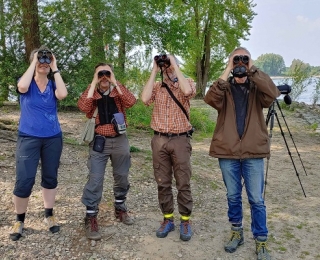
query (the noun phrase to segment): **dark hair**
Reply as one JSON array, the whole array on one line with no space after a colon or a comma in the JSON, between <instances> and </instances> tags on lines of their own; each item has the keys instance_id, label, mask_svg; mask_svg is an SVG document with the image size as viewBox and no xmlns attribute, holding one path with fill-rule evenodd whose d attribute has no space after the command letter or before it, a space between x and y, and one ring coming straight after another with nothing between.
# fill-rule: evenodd
<instances>
[{"instance_id":1,"label":"dark hair","mask_svg":"<svg viewBox=\"0 0 320 260\"><path fill-rule=\"evenodd\" d=\"M113 73L114 68L113 70L113 65L112 65L108 63L101 62L99 63L95 66L94 72L95 71L96 71L97 68L101 66L109 66L111 69Z\"/></svg>"}]
</instances>

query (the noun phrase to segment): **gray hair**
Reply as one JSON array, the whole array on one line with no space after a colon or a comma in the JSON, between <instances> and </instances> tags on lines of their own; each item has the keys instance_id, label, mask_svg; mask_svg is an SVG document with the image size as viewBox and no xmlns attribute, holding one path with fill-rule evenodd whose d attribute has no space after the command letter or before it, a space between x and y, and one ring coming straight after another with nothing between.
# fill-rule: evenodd
<instances>
[{"instance_id":1,"label":"gray hair","mask_svg":"<svg viewBox=\"0 0 320 260\"><path fill-rule=\"evenodd\" d=\"M236 48L230 53L229 58L233 56L235 52L239 50L243 50L243 51L247 52L247 53L251 59L251 53L248 51L249 50L244 47L240 47L242 46Z\"/></svg>"}]
</instances>

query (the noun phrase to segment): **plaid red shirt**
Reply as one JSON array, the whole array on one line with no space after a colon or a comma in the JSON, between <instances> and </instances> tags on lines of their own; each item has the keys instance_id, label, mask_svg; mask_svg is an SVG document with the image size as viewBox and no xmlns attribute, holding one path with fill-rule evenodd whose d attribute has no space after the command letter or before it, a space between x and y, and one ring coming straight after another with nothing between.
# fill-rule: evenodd
<instances>
[{"instance_id":1,"label":"plaid red shirt","mask_svg":"<svg viewBox=\"0 0 320 260\"><path fill-rule=\"evenodd\" d=\"M190 123L185 115L181 109L171 97L166 88L161 86L161 82L155 82L153 88L151 99L147 102L147 106L154 102L153 114L152 112L151 128L156 131L163 133L180 133L189 131L192 127ZM195 96L196 92L195 84L193 80L188 78L188 81L191 87L192 91L191 95L185 96L179 87L179 83L172 83L166 82L176 98L180 102L187 112L187 113L190 118L190 99Z\"/></svg>"},{"instance_id":2,"label":"plaid red shirt","mask_svg":"<svg viewBox=\"0 0 320 260\"><path fill-rule=\"evenodd\" d=\"M123 94L124 95L120 95L114 87L109 96L114 98L118 111L123 113L126 121L126 116L125 109L132 107L136 103L136 99L134 95L123 85L119 82L116 83L120 88ZM103 98L95 88L93 98L87 98L88 90L89 92L90 84L84 92L83 92L78 101L78 106L81 111L86 113L86 118L92 118L94 112L97 107L97 100ZM105 136L113 136L117 135L115 130L113 124L108 124L100 125L99 113L98 113L95 120L96 125L98 125L95 130L95 133Z\"/></svg>"}]
</instances>

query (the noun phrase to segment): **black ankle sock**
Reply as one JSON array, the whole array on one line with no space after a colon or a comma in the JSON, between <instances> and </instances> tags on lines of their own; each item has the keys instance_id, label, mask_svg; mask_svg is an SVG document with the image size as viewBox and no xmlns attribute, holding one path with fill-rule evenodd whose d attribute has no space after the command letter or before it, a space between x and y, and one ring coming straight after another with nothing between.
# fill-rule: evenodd
<instances>
[{"instance_id":1,"label":"black ankle sock","mask_svg":"<svg viewBox=\"0 0 320 260\"><path fill-rule=\"evenodd\" d=\"M23 214L17 214L16 216L16 220L21 222L24 223L26 213L21 213Z\"/></svg>"},{"instance_id":2,"label":"black ankle sock","mask_svg":"<svg viewBox=\"0 0 320 260\"><path fill-rule=\"evenodd\" d=\"M242 227L242 224L232 224L233 227Z\"/></svg>"},{"instance_id":3,"label":"black ankle sock","mask_svg":"<svg viewBox=\"0 0 320 260\"><path fill-rule=\"evenodd\" d=\"M45 208L45 216L46 218L52 216L53 216L53 208Z\"/></svg>"}]
</instances>

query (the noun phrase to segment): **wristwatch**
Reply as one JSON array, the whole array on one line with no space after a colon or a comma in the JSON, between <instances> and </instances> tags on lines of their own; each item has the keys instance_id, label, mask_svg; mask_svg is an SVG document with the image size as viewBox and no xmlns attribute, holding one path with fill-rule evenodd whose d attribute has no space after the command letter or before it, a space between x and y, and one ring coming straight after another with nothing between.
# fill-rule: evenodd
<instances>
[{"instance_id":1,"label":"wristwatch","mask_svg":"<svg viewBox=\"0 0 320 260\"><path fill-rule=\"evenodd\" d=\"M60 73L60 71L58 70L54 71L51 73L54 75L56 73Z\"/></svg>"}]
</instances>

